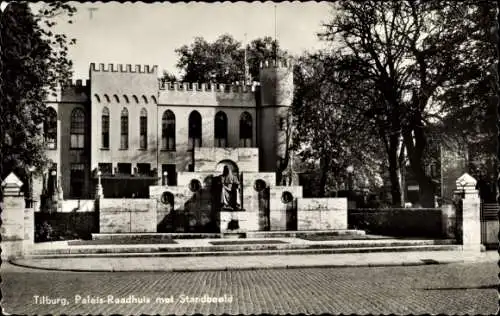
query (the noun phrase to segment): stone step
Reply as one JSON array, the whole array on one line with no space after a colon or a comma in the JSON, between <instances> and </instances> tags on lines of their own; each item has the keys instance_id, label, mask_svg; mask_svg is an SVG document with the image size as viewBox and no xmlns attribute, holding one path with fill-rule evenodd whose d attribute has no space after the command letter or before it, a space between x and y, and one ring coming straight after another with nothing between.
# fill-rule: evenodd
<instances>
[{"instance_id":1,"label":"stone step","mask_svg":"<svg viewBox=\"0 0 500 316\"><path fill-rule=\"evenodd\" d=\"M257 238L290 237L294 237L301 238L309 236L341 236L348 235L359 236L366 235L365 231L361 230L349 229L343 230L322 230L300 231L261 231L247 232L246 235L247 238Z\"/></svg>"},{"instance_id":2,"label":"stone step","mask_svg":"<svg viewBox=\"0 0 500 316\"><path fill-rule=\"evenodd\" d=\"M203 252L207 253L222 252L268 251L305 250L326 250L346 248L361 248L400 247L423 246L437 246L435 245L449 246L454 244L454 240L398 240L394 239L388 240L346 240L324 243L289 243L285 242L277 243L267 243L263 239L261 244L254 240L247 244L241 244L242 239L239 239L237 244L188 246L184 246L177 244L171 244L117 245L102 245L68 246L56 248L33 249L32 255L77 254L92 254L131 253L155 253L159 252L172 253L196 253Z\"/></svg>"},{"instance_id":3,"label":"stone step","mask_svg":"<svg viewBox=\"0 0 500 316\"><path fill-rule=\"evenodd\" d=\"M149 238L170 239L216 239L222 237L222 233L92 233L92 240L107 240L130 239L145 239Z\"/></svg>"},{"instance_id":4,"label":"stone step","mask_svg":"<svg viewBox=\"0 0 500 316\"><path fill-rule=\"evenodd\" d=\"M348 229L344 230L323 230L301 231L258 231L242 232L238 231L234 232L216 233L92 233L92 240L104 239L108 240L127 239L155 238L188 239L202 239L231 238L286 238L314 236L343 236L347 235L360 236L365 235L365 231L361 230Z\"/></svg>"},{"instance_id":5,"label":"stone step","mask_svg":"<svg viewBox=\"0 0 500 316\"><path fill-rule=\"evenodd\" d=\"M462 251L462 245L415 245L413 246L393 246L371 247L355 247L308 249L270 249L237 251L186 251L166 252L162 251L156 252L121 252L103 253L99 252L95 253L74 253L34 254L25 257L34 259L49 258L79 258L102 257L178 257L201 256L237 256L260 255L298 255L302 254L306 255L323 254L371 253L386 252L413 252L436 251Z\"/></svg>"}]
</instances>

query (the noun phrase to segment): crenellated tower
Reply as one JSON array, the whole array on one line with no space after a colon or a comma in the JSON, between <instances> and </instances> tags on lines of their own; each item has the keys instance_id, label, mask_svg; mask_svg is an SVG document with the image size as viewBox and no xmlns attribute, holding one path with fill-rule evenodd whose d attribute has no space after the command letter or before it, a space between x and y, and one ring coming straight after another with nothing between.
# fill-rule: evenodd
<instances>
[{"instance_id":1,"label":"crenellated tower","mask_svg":"<svg viewBox=\"0 0 500 316\"><path fill-rule=\"evenodd\" d=\"M258 136L260 152L260 170L267 172L273 172L277 170L281 161L285 157L287 146L287 135L291 121L290 113L293 100L293 70L291 60L267 62L261 63L260 76L260 103L258 109Z\"/></svg>"}]
</instances>

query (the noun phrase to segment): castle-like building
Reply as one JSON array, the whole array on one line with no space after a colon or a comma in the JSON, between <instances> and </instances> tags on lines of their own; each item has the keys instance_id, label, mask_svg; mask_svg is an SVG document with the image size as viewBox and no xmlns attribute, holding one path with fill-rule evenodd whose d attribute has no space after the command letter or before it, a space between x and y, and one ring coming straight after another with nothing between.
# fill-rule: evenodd
<instances>
[{"instance_id":1,"label":"castle-like building","mask_svg":"<svg viewBox=\"0 0 500 316\"><path fill-rule=\"evenodd\" d=\"M48 175L58 182L62 190L64 199L93 197L99 173L105 197L147 197L149 186L154 184L177 185L177 172L198 171L205 155L219 155L221 160L228 156L244 159L251 151L258 153L258 171L275 172L280 161L284 156L288 113L293 99L293 77L290 62L266 63L260 69L260 84L251 86L241 85L174 83L164 82L158 78L157 66L145 66L90 64L89 79L85 84L79 80L61 86L56 98L46 101L50 110L43 128L48 157L53 163ZM198 152L197 164L193 157Z\"/></svg>"}]
</instances>

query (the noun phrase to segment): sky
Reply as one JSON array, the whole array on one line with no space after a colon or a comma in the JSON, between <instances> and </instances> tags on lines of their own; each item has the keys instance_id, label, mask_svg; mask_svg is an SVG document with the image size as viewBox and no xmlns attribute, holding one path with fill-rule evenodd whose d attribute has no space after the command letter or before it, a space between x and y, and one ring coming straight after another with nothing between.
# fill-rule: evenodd
<instances>
[{"instance_id":1,"label":"sky","mask_svg":"<svg viewBox=\"0 0 500 316\"><path fill-rule=\"evenodd\" d=\"M110 2L83 3L71 2L78 10L73 19L73 24L69 24L62 20L58 23L56 31L65 33L69 38L76 38L77 44L70 48L69 56L74 62L74 79L88 79L89 66L91 62L100 63L158 65L160 76L163 69L179 76L179 70L175 67L178 57L174 49L193 43L194 37L200 36L211 42L224 33L230 34L237 40L245 44L245 32L248 41L265 36L276 36L282 48L294 55L323 48L328 44L319 40L316 35L321 29L322 23L329 21L332 15L331 2L283 2L279 3L259 2L178 3L126 3ZM34 9L44 4L36 3Z\"/></svg>"}]
</instances>

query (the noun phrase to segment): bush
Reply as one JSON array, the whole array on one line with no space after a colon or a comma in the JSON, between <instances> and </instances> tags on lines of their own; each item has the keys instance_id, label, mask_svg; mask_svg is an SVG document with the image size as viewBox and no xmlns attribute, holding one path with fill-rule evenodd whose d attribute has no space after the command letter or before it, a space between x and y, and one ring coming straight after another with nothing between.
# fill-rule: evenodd
<instances>
[{"instance_id":1,"label":"bush","mask_svg":"<svg viewBox=\"0 0 500 316\"><path fill-rule=\"evenodd\" d=\"M38 242L49 241L53 240L54 235L54 231L51 225L46 221L39 225L36 225L35 232L35 242Z\"/></svg>"}]
</instances>

